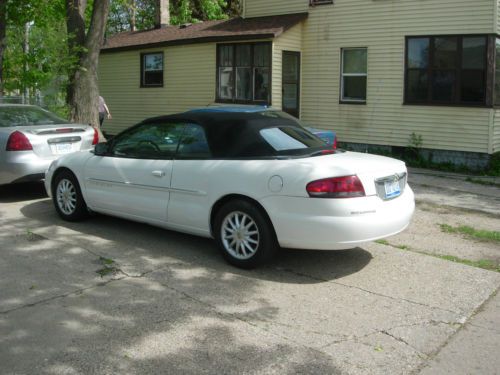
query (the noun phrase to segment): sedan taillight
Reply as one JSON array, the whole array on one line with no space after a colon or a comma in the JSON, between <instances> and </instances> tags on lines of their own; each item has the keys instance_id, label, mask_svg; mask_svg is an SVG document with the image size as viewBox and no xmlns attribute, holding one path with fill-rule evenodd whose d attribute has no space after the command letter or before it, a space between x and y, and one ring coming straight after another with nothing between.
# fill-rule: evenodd
<instances>
[{"instance_id":1,"label":"sedan taillight","mask_svg":"<svg viewBox=\"0 0 500 375\"><path fill-rule=\"evenodd\" d=\"M9 136L6 147L6 151L28 151L33 149L33 148L29 140L26 136L26 135L19 131L15 131Z\"/></svg>"},{"instance_id":2,"label":"sedan taillight","mask_svg":"<svg viewBox=\"0 0 500 375\"><path fill-rule=\"evenodd\" d=\"M354 176L347 176L330 178L318 180L308 183L306 189L310 197L321 198L343 198L362 197L366 195L362 184L360 180L357 176L353 175Z\"/></svg>"},{"instance_id":3,"label":"sedan taillight","mask_svg":"<svg viewBox=\"0 0 500 375\"><path fill-rule=\"evenodd\" d=\"M97 144L99 139L99 135L97 130L98 129L94 128L94 134L93 138L92 145L96 145Z\"/></svg>"}]
</instances>

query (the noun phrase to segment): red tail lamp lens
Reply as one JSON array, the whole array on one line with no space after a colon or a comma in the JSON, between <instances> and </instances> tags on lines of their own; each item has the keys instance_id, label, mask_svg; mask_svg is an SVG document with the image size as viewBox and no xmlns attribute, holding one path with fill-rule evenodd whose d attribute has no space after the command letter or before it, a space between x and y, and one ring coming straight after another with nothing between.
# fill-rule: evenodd
<instances>
[{"instance_id":1,"label":"red tail lamp lens","mask_svg":"<svg viewBox=\"0 0 500 375\"><path fill-rule=\"evenodd\" d=\"M362 184L360 180L357 176L353 175L354 176L347 176L323 179L314 181L309 183L306 188L309 195L316 198L348 198L365 196L365 192Z\"/></svg>"},{"instance_id":2,"label":"red tail lamp lens","mask_svg":"<svg viewBox=\"0 0 500 375\"><path fill-rule=\"evenodd\" d=\"M335 135L332 147L333 149L337 149L337 138Z\"/></svg>"},{"instance_id":3,"label":"red tail lamp lens","mask_svg":"<svg viewBox=\"0 0 500 375\"><path fill-rule=\"evenodd\" d=\"M97 130L98 129L94 128L94 134L93 138L92 145L96 145L97 144L99 139L99 135Z\"/></svg>"},{"instance_id":4,"label":"red tail lamp lens","mask_svg":"<svg viewBox=\"0 0 500 375\"><path fill-rule=\"evenodd\" d=\"M26 136L26 135L19 131L14 131L9 137L6 147L6 151L28 151L33 149L33 148L29 140Z\"/></svg>"}]
</instances>

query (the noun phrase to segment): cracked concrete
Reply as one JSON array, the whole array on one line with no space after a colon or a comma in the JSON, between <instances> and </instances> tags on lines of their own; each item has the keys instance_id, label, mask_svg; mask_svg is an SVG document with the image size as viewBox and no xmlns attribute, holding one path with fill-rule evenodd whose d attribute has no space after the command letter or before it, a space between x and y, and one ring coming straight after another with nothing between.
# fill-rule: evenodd
<instances>
[{"instance_id":1,"label":"cracked concrete","mask_svg":"<svg viewBox=\"0 0 500 375\"><path fill-rule=\"evenodd\" d=\"M211 241L105 216L97 216L83 223L67 223L60 220L39 185L31 185L25 199L20 189L1 188L0 222L3 230L0 234L0 359L2 374L175 373L219 374L224 373L412 374L417 373L489 373L499 366L498 359L487 352L498 348L500 306L496 292L500 285L500 274L374 243L348 251L330 252L285 250L269 265L253 271L241 271L225 264ZM100 257L113 260L118 274L101 277L96 272L103 264ZM488 202L495 201L495 196L487 195Z\"/></svg>"}]
</instances>

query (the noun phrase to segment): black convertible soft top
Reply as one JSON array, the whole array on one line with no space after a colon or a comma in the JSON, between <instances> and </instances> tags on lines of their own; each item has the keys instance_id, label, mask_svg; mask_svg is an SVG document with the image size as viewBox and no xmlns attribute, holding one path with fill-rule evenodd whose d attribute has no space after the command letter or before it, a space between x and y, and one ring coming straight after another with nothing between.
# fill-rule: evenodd
<instances>
[{"instance_id":1,"label":"black convertible soft top","mask_svg":"<svg viewBox=\"0 0 500 375\"><path fill-rule=\"evenodd\" d=\"M198 124L204 128L213 158L273 157L282 154L271 146L262 136L260 130L267 128L275 128L295 130L294 134L307 138L308 148L298 150L292 154L301 154L310 152L311 148L325 148L324 142L303 128L294 118L283 112L263 109L262 111L246 112L193 111L177 114L146 119L142 123L173 122L178 121L194 123Z\"/></svg>"}]
</instances>

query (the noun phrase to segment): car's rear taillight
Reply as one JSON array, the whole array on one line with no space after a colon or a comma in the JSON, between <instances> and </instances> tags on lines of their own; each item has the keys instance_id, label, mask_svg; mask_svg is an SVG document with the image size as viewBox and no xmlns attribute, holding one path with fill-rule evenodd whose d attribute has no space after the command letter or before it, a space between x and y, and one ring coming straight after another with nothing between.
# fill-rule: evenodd
<instances>
[{"instance_id":1,"label":"car's rear taillight","mask_svg":"<svg viewBox=\"0 0 500 375\"><path fill-rule=\"evenodd\" d=\"M321 198L343 198L362 197L366 195L362 184L360 180L357 176L353 175L354 176L347 176L330 178L318 180L308 183L306 189L310 197Z\"/></svg>"},{"instance_id":2,"label":"car's rear taillight","mask_svg":"<svg viewBox=\"0 0 500 375\"><path fill-rule=\"evenodd\" d=\"M332 146L333 149L337 149L337 139L336 135L335 135Z\"/></svg>"},{"instance_id":3,"label":"car's rear taillight","mask_svg":"<svg viewBox=\"0 0 500 375\"><path fill-rule=\"evenodd\" d=\"M96 145L97 144L99 139L99 135L97 130L98 129L94 128L94 134L93 138L92 145Z\"/></svg>"},{"instance_id":4,"label":"car's rear taillight","mask_svg":"<svg viewBox=\"0 0 500 375\"><path fill-rule=\"evenodd\" d=\"M9 136L6 147L6 151L28 151L33 149L32 145L26 135L19 131L15 131Z\"/></svg>"}]
</instances>

